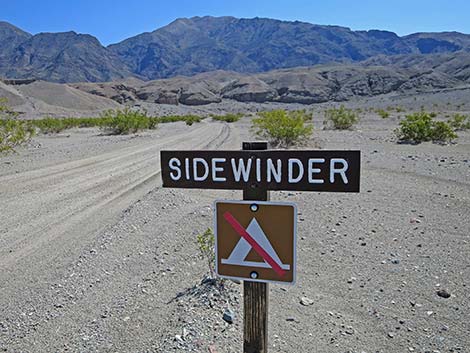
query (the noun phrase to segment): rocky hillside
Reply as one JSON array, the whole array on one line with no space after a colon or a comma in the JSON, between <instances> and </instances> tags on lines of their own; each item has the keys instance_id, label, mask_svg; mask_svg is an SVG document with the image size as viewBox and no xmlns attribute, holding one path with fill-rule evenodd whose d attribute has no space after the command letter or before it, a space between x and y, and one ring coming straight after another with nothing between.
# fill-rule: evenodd
<instances>
[{"instance_id":1,"label":"rocky hillside","mask_svg":"<svg viewBox=\"0 0 470 353\"><path fill-rule=\"evenodd\" d=\"M33 36L5 22L0 22L0 76L8 78L36 78L57 82L99 82L131 77L148 80L220 70L248 73L266 72L271 70L336 62L347 63L362 61L378 56L470 52L470 35L453 32L435 33L419 33L401 37L391 32L377 30L353 31L346 27L316 25L297 21L292 22L261 18L241 19L230 17L194 17L177 20L166 26L149 33L144 33L107 47L102 46L97 39L89 35L72 32L60 33L41 33Z\"/></svg>"},{"instance_id":2,"label":"rocky hillside","mask_svg":"<svg viewBox=\"0 0 470 353\"><path fill-rule=\"evenodd\" d=\"M345 101L355 97L370 97L392 92L403 93L430 92L444 89L463 88L470 88L470 53L459 53L457 54L433 54L425 56L421 54L414 54L391 57L386 56L378 57L356 64L319 65L311 67L305 67L277 70L256 74L243 74L225 71L217 71L199 74L194 76L179 77L149 81L129 80L119 82L97 83L79 83L72 86L89 93L109 98L121 103L130 103L142 101L150 103L167 104L202 105L221 102L224 98L243 102L272 102L309 104L331 101Z\"/></svg>"},{"instance_id":3,"label":"rocky hillside","mask_svg":"<svg viewBox=\"0 0 470 353\"><path fill-rule=\"evenodd\" d=\"M86 34L78 34L74 32L54 33L42 33L32 36L4 22L0 24L0 76L11 78L38 78L54 82L76 82L85 81L90 82L107 81L134 75L121 60L112 52L102 46L96 38Z\"/></svg>"}]
</instances>

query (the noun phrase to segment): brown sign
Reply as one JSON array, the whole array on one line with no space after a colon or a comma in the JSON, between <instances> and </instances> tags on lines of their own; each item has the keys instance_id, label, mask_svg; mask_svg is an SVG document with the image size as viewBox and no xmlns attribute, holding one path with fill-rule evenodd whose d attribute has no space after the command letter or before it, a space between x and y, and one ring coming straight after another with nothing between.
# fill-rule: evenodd
<instances>
[{"instance_id":1,"label":"brown sign","mask_svg":"<svg viewBox=\"0 0 470 353\"><path fill-rule=\"evenodd\" d=\"M327 191L332 192L359 192L360 184L360 151L329 151L267 150L265 151L161 151L161 166L163 183L163 187L218 189L245 189L256 188L270 190Z\"/></svg>"},{"instance_id":2,"label":"brown sign","mask_svg":"<svg viewBox=\"0 0 470 353\"><path fill-rule=\"evenodd\" d=\"M296 271L296 227L297 211L294 203L251 201L215 201L216 261L216 272L221 277L262 282L271 282L294 283Z\"/></svg>"}]
</instances>

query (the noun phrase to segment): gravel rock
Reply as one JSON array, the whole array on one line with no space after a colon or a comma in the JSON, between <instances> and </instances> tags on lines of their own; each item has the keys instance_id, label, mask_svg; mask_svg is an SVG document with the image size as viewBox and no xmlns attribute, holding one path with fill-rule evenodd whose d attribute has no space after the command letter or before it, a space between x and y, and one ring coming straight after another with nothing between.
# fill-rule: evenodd
<instances>
[{"instance_id":1,"label":"gravel rock","mask_svg":"<svg viewBox=\"0 0 470 353\"><path fill-rule=\"evenodd\" d=\"M232 324L234 320L235 316L234 312L229 308L226 308L223 315L223 320L229 323L230 324Z\"/></svg>"},{"instance_id":2,"label":"gravel rock","mask_svg":"<svg viewBox=\"0 0 470 353\"><path fill-rule=\"evenodd\" d=\"M302 297L300 301L300 305L301 304L304 306L309 306L315 303L314 302L312 299L311 299L307 297Z\"/></svg>"},{"instance_id":3,"label":"gravel rock","mask_svg":"<svg viewBox=\"0 0 470 353\"><path fill-rule=\"evenodd\" d=\"M441 289L436 292L436 293L438 296L446 299L451 297L451 295L448 291L444 289Z\"/></svg>"}]
</instances>

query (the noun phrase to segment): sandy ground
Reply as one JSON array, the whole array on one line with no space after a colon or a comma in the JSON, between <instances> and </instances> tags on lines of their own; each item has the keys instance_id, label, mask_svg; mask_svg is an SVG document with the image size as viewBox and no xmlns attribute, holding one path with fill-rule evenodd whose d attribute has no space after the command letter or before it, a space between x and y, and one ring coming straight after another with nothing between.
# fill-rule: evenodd
<instances>
[{"instance_id":1,"label":"sandy ground","mask_svg":"<svg viewBox=\"0 0 470 353\"><path fill-rule=\"evenodd\" d=\"M241 192L231 191L161 189L159 154L160 149L239 149L242 141L251 139L249 117L234 124L217 123L207 120L189 127L179 123L163 125L156 131L133 136L101 136L96 129L72 130L56 136L39 136L18 153L0 159L0 352L210 352L240 352L242 343L242 286L229 282L222 293L202 282L208 268L198 254L196 236L212 225L212 203L216 198L241 199ZM393 137L397 116L386 120L367 114L354 131L325 131L317 128L311 143L325 149L360 149L362 153L361 194L343 194L295 192L271 192L271 199L297 202L299 211L298 278L296 286L270 285L269 352L470 352L470 261L468 257L470 249L470 132L461 133L456 144L445 146L427 143L416 146L397 144ZM229 325L221 317L228 306L235 312L235 322ZM436 295L439 288L451 293L450 299ZM310 305L301 305L302 297L311 298ZM315 126L321 126L321 119L315 119Z\"/></svg>"}]
</instances>

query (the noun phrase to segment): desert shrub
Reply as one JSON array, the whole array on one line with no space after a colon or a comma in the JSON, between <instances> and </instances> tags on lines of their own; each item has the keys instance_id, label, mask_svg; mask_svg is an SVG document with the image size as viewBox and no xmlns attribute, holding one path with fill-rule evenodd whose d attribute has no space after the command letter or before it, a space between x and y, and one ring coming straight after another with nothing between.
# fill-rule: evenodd
<instances>
[{"instance_id":1,"label":"desert shrub","mask_svg":"<svg viewBox=\"0 0 470 353\"><path fill-rule=\"evenodd\" d=\"M243 117L243 114L241 113L233 114L227 113L229 114L221 115L213 115L211 116L213 120L219 121L223 121L229 123L237 122L239 120Z\"/></svg>"},{"instance_id":2,"label":"desert shrub","mask_svg":"<svg viewBox=\"0 0 470 353\"><path fill-rule=\"evenodd\" d=\"M253 127L257 135L269 139L272 144L285 147L301 142L310 136L313 130L313 125L305 125L306 122L312 119L312 115L307 113L303 110L286 112L285 110L275 110L267 112L261 112L258 117L253 119Z\"/></svg>"},{"instance_id":3,"label":"desert shrub","mask_svg":"<svg viewBox=\"0 0 470 353\"><path fill-rule=\"evenodd\" d=\"M135 111L128 108L121 110L109 110L102 113L100 117L68 118L53 118L49 117L30 121L31 124L39 129L43 133L57 133L67 129L76 127L80 128L93 127L98 127L106 131L116 134L125 134L134 133L141 130L152 129L156 129L159 123L164 123L180 121L184 121L187 125L191 125L195 122L200 122L201 118L193 115L177 116L155 117L148 116L146 112Z\"/></svg>"},{"instance_id":4,"label":"desert shrub","mask_svg":"<svg viewBox=\"0 0 470 353\"><path fill-rule=\"evenodd\" d=\"M41 119L32 121L30 122L36 127L43 133L47 134L52 133L58 133L66 129L71 127L71 123L69 122L64 121L63 119L46 117L46 118Z\"/></svg>"},{"instance_id":5,"label":"desert shrub","mask_svg":"<svg viewBox=\"0 0 470 353\"><path fill-rule=\"evenodd\" d=\"M458 137L457 135L449 124L445 122L441 121L434 121L433 124L432 135L431 139L435 142L449 142Z\"/></svg>"},{"instance_id":6,"label":"desert shrub","mask_svg":"<svg viewBox=\"0 0 470 353\"><path fill-rule=\"evenodd\" d=\"M313 119L313 111L308 111L304 109L300 109L302 110L297 110L289 111L289 114L291 117L301 119L306 122L314 120Z\"/></svg>"},{"instance_id":7,"label":"desert shrub","mask_svg":"<svg viewBox=\"0 0 470 353\"><path fill-rule=\"evenodd\" d=\"M334 108L328 109L325 113L325 117L324 124L325 128L339 129L342 130L348 129L358 122L358 116L353 110L346 108L343 105L338 108Z\"/></svg>"},{"instance_id":8,"label":"desert shrub","mask_svg":"<svg viewBox=\"0 0 470 353\"><path fill-rule=\"evenodd\" d=\"M190 115L186 116L181 117L183 118L182 121L185 121L186 124L190 126L194 124L192 123L198 123L202 121L201 117L193 115Z\"/></svg>"},{"instance_id":9,"label":"desert shrub","mask_svg":"<svg viewBox=\"0 0 470 353\"><path fill-rule=\"evenodd\" d=\"M35 131L33 126L26 121L21 121L10 118L0 119L0 152L6 152L13 151L15 147L16 147L28 141L34 135Z\"/></svg>"},{"instance_id":10,"label":"desert shrub","mask_svg":"<svg viewBox=\"0 0 470 353\"><path fill-rule=\"evenodd\" d=\"M116 134L126 134L135 133L142 130L149 129L155 129L158 124L158 120L149 117L146 112L135 111L126 107L122 110L109 110L101 114L102 123L100 127L104 130Z\"/></svg>"},{"instance_id":11,"label":"desert shrub","mask_svg":"<svg viewBox=\"0 0 470 353\"><path fill-rule=\"evenodd\" d=\"M215 237L212 229L208 228L204 233L197 235L197 240L198 248L202 257L207 263L210 275L211 278L215 278Z\"/></svg>"},{"instance_id":12,"label":"desert shrub","mask_svg":"<svg viewBox=\"0 0 470 353\"><path fill-rule=\"evenodd\" d=\"M390 113L389 112L382 109L377 109L376 112L381 118L385 119L390 117ZM387 109L388 111L388 108Z\"/></svg>"},{"instance_id":13,"label":"desert shrub","mask_svg":"<svg viewBox=\"0 0 470 353\"><path fill-rule=\"evenodd\" d=\"M7 99L3 98L0 98L0 153L14 151L14 148L28 141L33 136L35 131L33 126L27 121L15 120L18 114L10 109Z\"/></svg>"},{"instance_id":14,"label":"desert shrub","mask_svg":"<svg viewBox=\"0 0 470 353\"><path fill-rule=\"evenodd\" d=\"M192 115L185 115L183 116L167 116L156 118L159 124L160 123L169 123L181 121L185 122L187 125L191 125L196 122L201 122L202 118L198 116Z\"/></svg>"},{"instance_id":15,"label":"desert shrub","mask_svg":"<svg viewBox=\"0 0 470 353\"><path fill-rule=\"evenodd\" d=\"M458 137L447 122L434 121L430 114L422 111L417 113L406 115L404 120L400 121L399 127L395 132L399 140L414 143L419 143L427 141L442 142L447 142Z\"/></svg>"},{"instance_id":16,"label":"desert shrub","mask_svg":"<svg viewBox=\"0 0 470 353\"><path fill-rule=\"evenodd\" d=\"M448 122L448 124L455 130L453 131L465 130L470 129L470 116L466 116L461 114L455 114Z\"/></svg>"}]
</instances>

